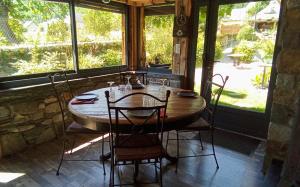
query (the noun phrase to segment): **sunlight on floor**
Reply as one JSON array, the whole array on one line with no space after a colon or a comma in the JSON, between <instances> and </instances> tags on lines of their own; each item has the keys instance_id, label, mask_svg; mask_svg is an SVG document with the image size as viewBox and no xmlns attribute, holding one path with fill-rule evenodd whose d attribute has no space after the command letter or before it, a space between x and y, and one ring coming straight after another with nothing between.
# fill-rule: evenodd
<instances>
[{"instance_id":1,"label":"sunlight on floor","mask_svg":"<svg viewBox=\"0 0 300 187\"><path fill-rule=\"evenodd\" d=\"M20 177L25 175L25 173L16 173L4 172L0 172L0 183L7 183L16 179Z\"/></svg>"},{"instance_id":2,"label":"sunlight on floor","mask_svg":"<svg viewBox=\"0 0 300 187\"><path fill-rule=\"evenodd\" d=\"M98 137L90 141L80 145L74 148L72 149L74 150L70 150L66 152L64 153L66 154L70 154L80 150L88 146L101 140L104 138L107 138L109 135L109 133L108 133L103 136Z\"/></svg>"}]
</instances>

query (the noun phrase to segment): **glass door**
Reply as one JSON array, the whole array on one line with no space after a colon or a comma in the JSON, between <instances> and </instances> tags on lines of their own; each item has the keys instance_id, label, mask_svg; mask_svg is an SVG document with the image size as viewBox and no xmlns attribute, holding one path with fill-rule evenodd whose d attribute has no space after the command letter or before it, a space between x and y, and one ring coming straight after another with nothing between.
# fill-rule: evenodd
<instances>
[{"instance_id":1,"label":"glass door","mask_svg":"<svg viewBox=\"0 0 300 187\"><path fill-rule=\"evenodd\" d=\"M278 22L280 9L280 3L275 0L269 1L254 2L220 5L218 8L218 14L217 37L215 47L215 61L213 69L214 74L218 73L224 76L228 75L229 79L227 84L220 99L220 104L226 107L261 113L265 112L270 77Z\"/></svg>"},{"instance_id":2,"label":"glass door","mask_svg":"<svg viewBox=\"0 0 300 187\"><path fill-rule=\"evenodd\" d=\"M203 60L201 80L201 89L208 77L218 73L224 76L230 76L220 99L220 103L218 109L218 114L215 120L217 127L261 138L266 138L268 130L269 121L268 117L269 105L266 111L267 99L269 102L268 91L271 71L273 63L273 59L280 9L280 2L274 0L250 2L245 3L241 0L241 4L236 1L225 1L222 0L218 1L209 1L207 8L206 24L203 51ZM196 70L196 78L197 76L197 68Z\"/></svg>"}]
</instances>

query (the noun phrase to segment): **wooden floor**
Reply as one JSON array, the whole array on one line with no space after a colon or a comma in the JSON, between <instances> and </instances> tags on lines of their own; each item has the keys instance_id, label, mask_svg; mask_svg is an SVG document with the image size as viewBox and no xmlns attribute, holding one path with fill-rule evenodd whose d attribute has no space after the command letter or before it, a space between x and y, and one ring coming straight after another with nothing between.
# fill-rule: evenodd
<instances>
[{"instance_id":1,"label":"wooden floor","mask_svg":"<svg viewBox=\"0 0 300 187\"><path fill-rule=\"evenodd\" d=\"M281 167L280 163L273 164L268 175L264 177L260 171L263 159L263 143L249 138L221 131L217 131L215 135L216 139L216 150L219 163L220 169L216 171L216 165L212 156L193 158L180 159L178 174L175 173L175 166L164 159L163 168L163 183L165 187L225 187L267 187L276 186L279 178ZM23 186L34 187L39 186L48 187L73 187L77 186L86 187L96 187L109 186L109 171L110 161L106 162L107 175L103 176L102 166L98 161L84 162L64 162L61 169L61 174L58 176L55 175L61 148L61 140L56 140L32 148L18 154L0 160L0 186ZM80 150L72 155L77 158L85 153L86 157L98 159L100 151L100 146L99 142ZM200 145L198 141L191 142L182 142L180 146L183 154L191 154L201 152ZM141 166L138 181L148 181L155 180L155 174L153 166ZM120 168L122 180L123 182L132 180L133 168L129 166ZM18 174L23 176L4 182L3 174L12 173L13 176ZM207 153L211 151L211 147L207 140L209 136L202 134L205 141L205 148L203 152ZM170 154L175 155L175 142L172 142L170 148ZM196 136L191 133L184 136ZM147 186L158 186L156 183ZM138 183L136 186L145 186Z\"/></svg>"}]
</instances>

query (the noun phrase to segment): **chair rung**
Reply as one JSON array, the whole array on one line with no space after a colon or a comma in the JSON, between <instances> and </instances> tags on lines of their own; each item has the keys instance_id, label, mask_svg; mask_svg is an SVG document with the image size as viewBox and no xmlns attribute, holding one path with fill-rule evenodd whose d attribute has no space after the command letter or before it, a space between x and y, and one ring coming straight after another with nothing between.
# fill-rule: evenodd
<instances>
[{"instance_id":1,"label":"chair rung","mask_svg":"<svg viewBox=\"0 0 300 187\"><path fill-rule=\"evenodd\" d=\"M130 163L115 163L115 166L126 165L131 165L135 164L132 162ZM151 162L144 162L138 163L139 165L150 164L159 163L154 161L153 161ZM117 161L120 162L124 162L122 161Z\"/></svg>"}]
</instances>

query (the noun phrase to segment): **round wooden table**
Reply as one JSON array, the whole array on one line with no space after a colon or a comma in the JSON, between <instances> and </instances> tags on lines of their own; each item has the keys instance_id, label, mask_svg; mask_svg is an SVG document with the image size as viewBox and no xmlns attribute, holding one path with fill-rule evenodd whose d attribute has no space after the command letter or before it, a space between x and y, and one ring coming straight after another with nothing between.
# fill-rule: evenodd
<instances>
[{"instance_id":1,"label":"round wooden table","mask_svg":"<svg viewBox=\"0 0 300 187\"><path fill-rule=\"evenodd\" d=\"M204 98L200 96L194 97L182 97L177 95L178 90L179 91L183 89L168 87L166 88L171 91L171 93L167 107L167 118L165 119L164 130L172 130L176 129L181 126L192 122L196 120L203 110L206 105ZM97 94L99 96L97 101L93 104L82 104L76 105L69 103L69 109L72 114L75 121L81 124L85 127L93 130L105 132L109 132L109 118L108 113L107 104L104 92L110 88L104 88L88 92L89 93ZM140 89L132 90L132 92L145 92L157 96L159 95L159 86L145 86L145 89ZM119 91L117 87L114 87L115 95L115 100L123 96L124 92ZM126 106L132 106L135 102L135 105L137 101L132 102L125 102ZM124 119L124 124L126 127L126 122L128 123L126 119Z\"/></svg>"},{"instance_id":2,"label":"round wooden table","mask_svg":"<svg viewBox=\"0 0 300 187\"><path fill-rule=\"evenodd\" d=\"M182 89L167 87L167 89L171 91L171 93L167 107L167 118L165 119L164 128L165 131L176 129L180 126L188 124L196 120L206 105L204 98L200 96L194 97L181 97L177 95L177 92L182 90ZM93 104L83 104L77 105L71 104L74 99L70 102L68 106L70 111L73 115L74 120L81 124L86 128L87 128L101 132L109 132L109 118L108 113L107 104L104 92L110 88L103 88L101 89L95 90L87 93L97 94L99 96L97 101ZM145 92L159 97L159 86L145 86L145 89L140 89L132 90L132 92ZM135 106L139 101L139 99L141 103L142 98L138 98L131 100L121 104L123 104L128 107ZM115 95L115 99L122 97L125 93L118 90L118 88L114 86ZM119 121L123 126L126 130L126 125L130 129L131 127L128 121L125 119L120 118ZM176 157L172 157L167 152L164 157L174 163L178 160ZM106 160L110 158L110 152L101 157L102 160Z\"/></svg>"}]
</instances>

